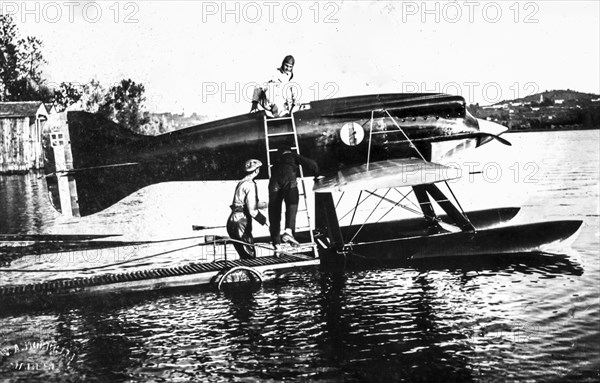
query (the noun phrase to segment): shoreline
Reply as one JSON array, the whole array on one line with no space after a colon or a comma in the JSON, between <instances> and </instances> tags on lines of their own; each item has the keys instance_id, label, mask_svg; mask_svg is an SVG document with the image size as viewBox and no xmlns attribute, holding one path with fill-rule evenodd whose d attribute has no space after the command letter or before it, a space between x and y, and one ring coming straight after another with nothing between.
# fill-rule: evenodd
<instances>
[{"instance_id":1,"label":"shoreline","mask_svg":"<svg viewBox=\"0 0 600 383\"><path fill-rule=\"evenodd\" d=\"M600 126L591 128L587 128L580 126L575 126L573 127L559 127L555 128L533 129L508 129L504 134L508 133L512 133L535 132L547 132L568 131L574 131L576 130L585 131L600 130Z\"/></svg>"}]
</instances>

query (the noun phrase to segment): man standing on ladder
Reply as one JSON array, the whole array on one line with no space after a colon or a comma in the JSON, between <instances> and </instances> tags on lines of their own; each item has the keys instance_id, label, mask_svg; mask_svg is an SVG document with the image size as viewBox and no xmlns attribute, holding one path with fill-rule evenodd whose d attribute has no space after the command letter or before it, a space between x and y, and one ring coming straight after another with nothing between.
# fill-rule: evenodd
<instances>
[{"instance_id":1,"label":"man standing on ladder","mask_svg":"<svg viewBox=\"0 0 600 383\"><path fill-rule=\"evenodd\" d=\"M254 180L259 173L262 162L255 159L251 159L245 162L246 175L238 184L235 191L232 204L230 207L232 210L226 225L228 234L232 239L248 243L249 245L234 242L233 245L241 259L252 259L256 257L256 252L253 246L252 223L253 218L263 226L266 224L266 217L258 210L266 208L266 203L258 201L257 186Z\"/></svg>"},{"instance_id":2,"label":"man standing on ladder","mask_svg":"<svg viewBox=\"0 0 600 383\"><path fill-rule=\"evenodd\" d=\"M285 86L293 79L293 69L295 62L294 56L289 55L284 58L280 68L277 69L269 81L262 87L257 86L254 90L252 104L251 113L264 110L272 115L269 117L281 117L291 113L295 103L294 95L290 86Z\"/></svg>"},{"instance_id":3,"label":"man standing on ladder","mask_svg":"<svg viewBox=\"0 0 600 383\"><path fill-rule=\"evenodd\" d=\"M303 166L303 168L313 173L316 177L319 173L319 168L316 162L308 158L298 154L289 148L284 148L279 150L280 156L273 166L269 183L269 201L268 210L270 225L270 233L273 244L278 251L281 246L281 241L295 245L300 245L294 237L296 225L296 215L298 210L299 194L297 183L297 179L299 172L298 166ZM285 230L283 234L280 233L282 202L285 202L286 207L285 220Z\"/></svg>"}]
</instances>

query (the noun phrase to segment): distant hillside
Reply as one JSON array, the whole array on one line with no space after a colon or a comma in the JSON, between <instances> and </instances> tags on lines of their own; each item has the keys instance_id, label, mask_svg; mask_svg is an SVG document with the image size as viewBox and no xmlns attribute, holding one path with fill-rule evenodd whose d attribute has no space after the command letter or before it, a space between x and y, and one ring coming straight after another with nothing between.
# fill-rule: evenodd
<instances>
[{"instance_id":1,"label":"distant hillside","mask_svg":"<svg viewBox=\"0 0 600 383\"><path fill-rule=\"evenodd\" d=\"M590 129L600 129L600 95L568 90L556 90L548 91L513 100L506 100L489 106L469 105L469 111L476 117L496 122L508 127L512 131L543 130Z\"/></svg>"},{"instance_id":2,"label":"distant hillside","mask_svg":"<svg viewBox=\"0 0 600 383\"><path fill-rule=\"evenodd\" d=\"M506 100L499 102L493 105L499 105L507 103L540 103L545 101L549 101L553 103L557 100L569 101L590 102L595 99L599 99L600 95L588 93L579 92L568 89L566 90L555 90L547 91L524 97L512 100Z\"/></svg>"}]
</instances>

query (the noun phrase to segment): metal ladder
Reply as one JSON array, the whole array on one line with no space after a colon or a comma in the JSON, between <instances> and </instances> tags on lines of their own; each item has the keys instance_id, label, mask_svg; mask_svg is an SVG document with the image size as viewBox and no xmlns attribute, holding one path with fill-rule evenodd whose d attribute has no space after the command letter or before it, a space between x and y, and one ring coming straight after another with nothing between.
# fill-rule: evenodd
<instances>
[{"instance_id":1,"label":"metal ladder","mask_svg":"<svg viewBox=\"0 0 600 383\"><path fill-rule=\"evenodd\" d=\"M290 115L285 117L271 118L263 117L264 123L268 171L269 178L271 178L271 167L273 166L271 162L271 153L279 151L277 149L272 149L270 146L270 138L293 135L294 139L294 145L292 148L300 156L300 152L297 131L293 113L290 113ZM299 189L299 195L304 203L304 207L298 206L298 213L304 213L306 216L307 226L296 227L296 229L306 229L309 231L311 243L309 244L301 244L301 247L305 246L309 246L315 258L318 257L318 250L315 242L313 230L311 226L311 219L308 207L304 177L302 166L299 166L300 180L301 181L297 184L301 186ZM277 133L270 133L269 128L269 122L286 121L291 121L292 131L281 132Z\"/></svg>"}]
</instances>

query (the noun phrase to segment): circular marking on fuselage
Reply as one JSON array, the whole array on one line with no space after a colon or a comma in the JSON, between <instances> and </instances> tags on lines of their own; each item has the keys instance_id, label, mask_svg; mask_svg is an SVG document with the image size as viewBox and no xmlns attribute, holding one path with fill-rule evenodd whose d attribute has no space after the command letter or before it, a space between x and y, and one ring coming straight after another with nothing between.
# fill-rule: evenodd
<instances>
[{"instance_id":1,"label":"circular marking on fuselage","mask_svg":"<svg viewBox=\"0 0 600 383\"><path fill-rule=\"evenodd\" d=\"M340 136L343 142L347 145L351 146L355 146L361 143L364 138L365 134L363 128L358 124L354 122L344 124L340 131Z\"/></svg>"}]
</instances>

